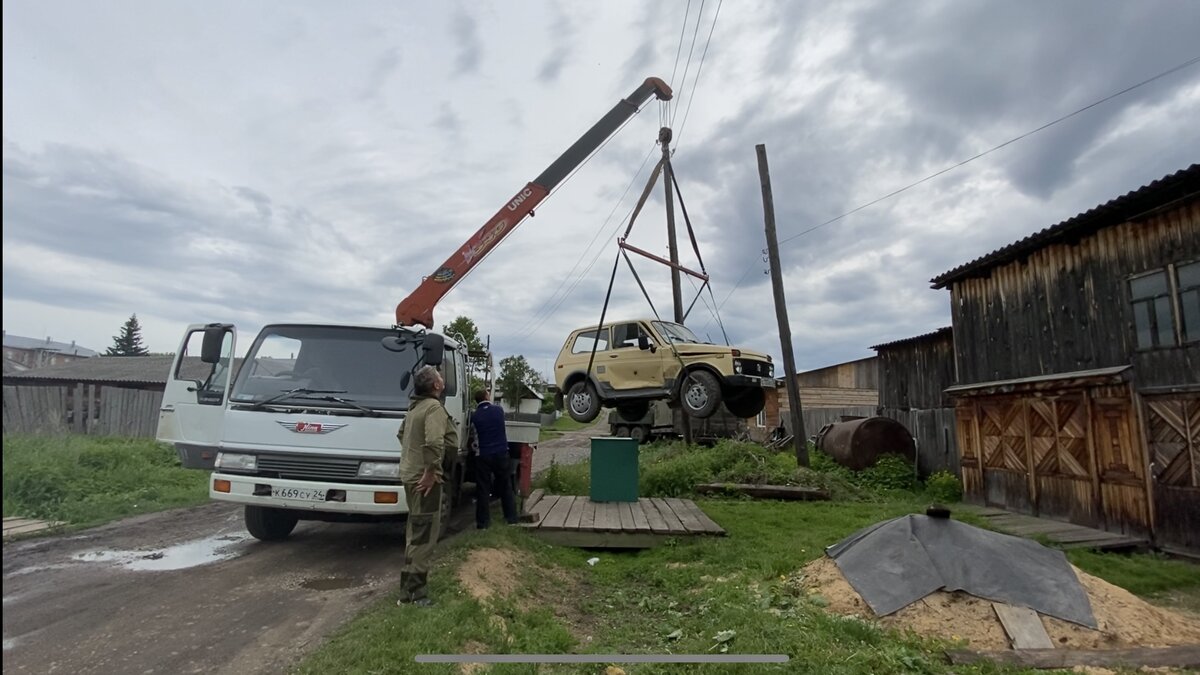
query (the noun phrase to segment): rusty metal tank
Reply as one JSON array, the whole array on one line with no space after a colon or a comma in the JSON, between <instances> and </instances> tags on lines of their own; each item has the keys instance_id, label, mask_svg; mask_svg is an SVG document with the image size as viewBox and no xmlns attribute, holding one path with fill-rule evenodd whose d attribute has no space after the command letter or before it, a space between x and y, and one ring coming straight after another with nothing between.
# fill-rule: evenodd
<instances>
[{"instance_id":1,"label":"rusty metal tank","mask_svg":"<svg viewBox=\"0 0 1200 675\"><path fill-rule=\"evenodd\" d=\"M897 454L915 462L916 448L912 435L900 422L886 417L869 417L829 424L822 428L816 437L816 446L839 464L853 470L860 470L874 465L882 454Z\"/></svg>"}]
</instances>

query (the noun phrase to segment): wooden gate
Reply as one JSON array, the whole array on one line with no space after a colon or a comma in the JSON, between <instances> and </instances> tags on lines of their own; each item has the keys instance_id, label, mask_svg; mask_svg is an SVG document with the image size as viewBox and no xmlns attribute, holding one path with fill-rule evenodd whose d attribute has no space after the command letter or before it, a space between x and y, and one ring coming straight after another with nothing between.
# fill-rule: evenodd
<instances>
[{"instance_id":1,"label":"wooden gate","mask_svg":"<svg viewBox=\"0 0 1200 675\"><path fill-rule=\"evenodd\" d=\"M1163 543L1200 551L1200 394L1177 395L1146 398L1144 408L1155 496L1156 538Z\"/></svg>"},{"instance_id":2,"label":"wooden gate","mask_svg":"<svg viewBox=\"0 0 1200 675\"><path fill-rule=\"evenodd\" d=\"M1067 520L1078 524L1143 536L1149 531L1150 517L1146 488L1144 455L1128 385L1005 395L987 395L960 399L956 414L963 467L964 491L974 501L1018 512Z\"/></svg>"}]
</instances>

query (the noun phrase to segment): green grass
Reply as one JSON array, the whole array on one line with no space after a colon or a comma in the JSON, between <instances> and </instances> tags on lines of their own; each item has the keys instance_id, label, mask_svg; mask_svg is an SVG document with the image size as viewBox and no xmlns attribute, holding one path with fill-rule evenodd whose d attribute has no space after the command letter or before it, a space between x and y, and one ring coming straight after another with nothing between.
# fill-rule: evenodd
<instances>
[{"instance_id":1,"label":"green grass","mask_svg":"<svg viewBox=\"0 0 1200 675\"><path fill-rule=\"evenodd\" d=\"M1083 549L1075 549L1066 552L1068 559L1079 568L1140 596L1155 598L1180 591L1186 591L1194 597L1200 597L1200 566L1193 563L1170 559L1157 554L1129 555L1113 553L1104 553Z\"/></svg>"},{"instance_id":2,"label":"green grass","mask_svg":"<svg viewBox=\"0 0 1200 675\"><path fill-rule=\"evenodd\" d=\"M63 521L73 525L90 526L135 514L202 503L207 500L207 472L182 468L174 450L153 440L80 436L49 437L6 435L3 441L3 515Z\"/></svg>"},{"instance_id":3,"label":"green grass","mask_svg":"<svg viewBox=\"0 0 1200 675\"><path fill-rule=\"evenodd\" d=\"M298 672L408 672L417 654L461 653L472 648L489 653L716 653L724 644L730 653L785 653L793 660L787 665L621 665L631 675L670 673L998 673L1023 671L996 666L948 667L941 656L951 643L888 630L873 623L827 614L820 597L803 595L789 580L803 565L821 555L824 547L867 525L920 509L916 501L788 503L712 498L696 502L730 534L723 538L682 538L655 549L633 552L595 551L549 546L515 527L468 532L455 541L431 574L431 591L438 605L431 608L395 607L393 593L344 628L296 668ZM1071 553L1073 562L1112 583L1129 583L1141 591L1155 594L1192 587L1196 566L1146 555L1122 556ZM456 570L472 548L502 547L523 551L529 561L513 571L522 586L512 598L495 602L478 602L467 595L457 581ZM599 673L603 666L535 666L494 665L488 673ZM418 672L457 673L457 666L425 665ZM716 639L723 631L735 632L725 643ZM600 559L594 567L585 562L592 556Z\"/></svg>"}]
</instances>

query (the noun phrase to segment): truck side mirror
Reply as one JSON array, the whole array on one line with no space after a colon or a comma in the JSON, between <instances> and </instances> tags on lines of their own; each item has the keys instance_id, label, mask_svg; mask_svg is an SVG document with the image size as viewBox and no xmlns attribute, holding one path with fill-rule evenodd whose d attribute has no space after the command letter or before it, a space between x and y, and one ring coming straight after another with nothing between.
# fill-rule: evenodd
<instances>
[{"instance_id":1,"label":"truck side mirror","mask_svg":"<svg viewBox=\"0 0 1200 675\"><path fill-rule=\"evenodd\" d=\"M652 354L656 352L656 347L650 340L648 336L644 335L640 335L638 338L638 346L639 350L649 350Z\"/></svg>"},{"instance_id":2,"label":"truck side mirror","mask_svg":"<svg viewBox=\"0 0 1200 675\"><path fill-rule=\"evenodd\" d=\"M425 365L437 366L441 365L444 359L445 343L444 337L438 334L430 333L426 333L423 339L422 345L423 353L422 360Z\"/></svg>"},{"instance_id":3,"label":"truck side mirror","mask_svg":"<svg viewBox=\"0 0 1200 675\"><path fill-rule=\"evenodd\" d=\"M203 363L216 364L220 362L222 354L222 348L226 331L224 326L219 324L214 324L205 328L201 349L201 360Z\"/></svg>"}]
</instances>

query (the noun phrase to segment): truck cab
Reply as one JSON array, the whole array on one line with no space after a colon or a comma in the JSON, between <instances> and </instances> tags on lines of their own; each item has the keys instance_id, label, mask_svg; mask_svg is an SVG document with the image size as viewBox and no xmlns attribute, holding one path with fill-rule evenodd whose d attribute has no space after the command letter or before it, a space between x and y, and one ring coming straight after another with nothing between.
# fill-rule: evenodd
<instances>
[{"instance_id":1,"label":"truck cab","mask_svg":"<svg viewBox=\"0 0 1200 675\"><path fill-rule=\"evenodd\" d=\"M445 459L446 509L456 500L469 468L467 449L469 406L465 346L440 334L406 328L304 324L274 324L263 327L242 359L236 359L236 328L228 324L189 325L176 357L161 405L157 439L174 444L185 467L212 470L209 488L212 499L244 504L247 529L260 540L285 539L300 519L355 521L404 518L407 512L404 488L399 479L399 461L403 451L397 435L407 413L412 391L411 376L422 364L436 365L445 379L444 403L457 428L461 446ZM537 425L511 424L510 441L536 443Z\"/></svg>"}]
</instances>

